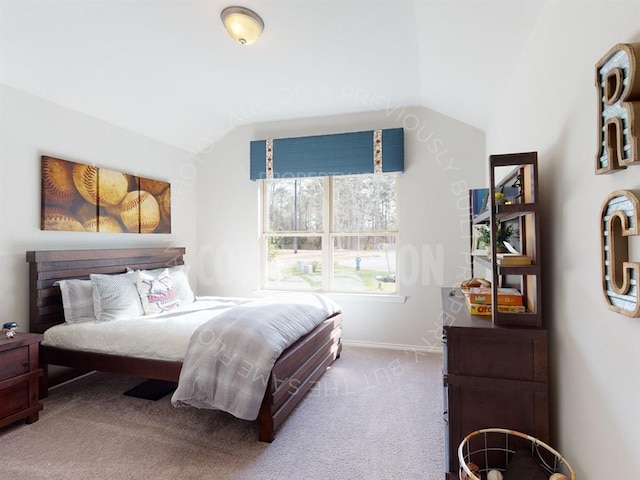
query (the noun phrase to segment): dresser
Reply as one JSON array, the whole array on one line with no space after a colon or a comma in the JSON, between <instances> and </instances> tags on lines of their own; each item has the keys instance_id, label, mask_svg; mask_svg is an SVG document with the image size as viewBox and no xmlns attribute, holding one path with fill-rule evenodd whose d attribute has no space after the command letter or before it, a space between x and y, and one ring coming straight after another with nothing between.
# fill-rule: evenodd
<instances>
[{"instance_id":1,"label":"dresser","mask_svg":"<svg viewBox=\"0 0 640 480\"><path fill-rule=\"evenodd\" d=\"M0 337L0 427L25 419L28 424L37 421L39 412L43 407L39 402L38 383L43 372L38 365L38 357L39 345L42 339L42 334L26 333L17 332L14 337L9 339L4 336Z\"/></svg>"},{"instance_id":2,"label":"dresser","mask_svg":"<svg viewBox=\"0 0 640 480\"><path fill-rule=\"evenodd\" d=\"M495 326L490 316L471 315L466 306L463 293L456 288L442 288L443 347L443 366L446 478L458 480L458 468L457 447L465 436L478 429L496 427L516 430L533 436L545 442L549 442L548 374L547 331L541 328L520 328Z\"/></svg>"}]
</instances>

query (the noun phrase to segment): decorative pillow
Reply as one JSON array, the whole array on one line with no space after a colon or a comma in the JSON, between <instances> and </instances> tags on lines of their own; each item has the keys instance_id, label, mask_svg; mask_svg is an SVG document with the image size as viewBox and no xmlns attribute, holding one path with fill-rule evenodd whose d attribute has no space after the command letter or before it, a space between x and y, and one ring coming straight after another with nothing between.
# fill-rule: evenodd
<instances>
[{"instance_id":1,"label":"decorative pillow","mask_svg":"<svg viewBox=\"0 0 640 480\"><path fill-rule=\"evenodd\" d=\"M548 475L542 468L538 462L534 459L529 451L524 449L521 449L516 451L516 452L508 463L504 476L504 480L548 480Z\"/></svg>"},{"instance_id":2,"label":"decorative pillow","mask_svg":"<svg viewBox=\"0 0 640 480\"><path fill-rule=\"evenodd\" d=\"M155 276L147 272L137 271L137 279L136 284L145 315L160 313L176 308L180 305L176 290L168 269L164 269L161 273Z\"/></svg>"},{"instance_id":3,"label":"decorative pillow","mask_svg":"<svg viewBox=\"0 0 640 480\"><path fill-rule=\"evenodd\" d=\"M177 297L181 305L186 305L195 302L195 295L191 288L189 283L188 274L190 269L190 265L180 265L168 268L169 274L173 282L177 292ZM156 276L164 271L166 268L158 268L160 269L144 270L136 270L153 276ZM133 272L133 270L129 269L127 270Z\"/></svg>"},{"instance_id":4,"label":"decorative pillow","mask_svg":"<svg viewBox=\"0 0 640 480\"><path fill-rule=\"evenodd\" d=\"M85 321L95 321L92 293L92 284L91 280L72 279L68 280L61 280L54 283L55 286L59 286L61 292L65 322L70 323L75 323Z\"/></svg>"},{"instance_id":5,"label":"decorative pillow","mask_svg":"<svg viewBox=\"0 0 640 480\"><path fill-rule=\"evenodd\" d=\"M136 285L137 275L133 272L115 275L91 274L92 290L95 317L99 322L115 320L123 318L142 316L144 312L138 291Z\"/></svg>"}]
</instances>

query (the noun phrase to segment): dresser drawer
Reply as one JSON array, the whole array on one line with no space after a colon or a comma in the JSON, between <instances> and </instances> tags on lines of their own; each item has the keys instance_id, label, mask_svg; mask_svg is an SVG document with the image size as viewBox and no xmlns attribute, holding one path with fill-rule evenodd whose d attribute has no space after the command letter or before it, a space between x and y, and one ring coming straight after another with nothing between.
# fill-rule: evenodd
<instances>
[{"instance_id":1,"label":"dresser drawer","mask_svg":"<svg viewBox=\"0 0 640 480\"><path fill-rule=\"evenodd\" d=\"M546 331L526 331L518 329L493 331L449 328L445 330L447 334L447 346L446 369L449 374L501 379L544 382L548 381L547 346Z\"/></svg>"},{"instance_id":2,"label":"dresser drawer","mask_svg":"<svg viewBox=\"0 0 640 480\"><path fill-rule=\"evenodd\" d=\"M2 352L0 352L0 381L15 377L27 373L29 370L29 346L23 346Z\"/></svg>"}]
</instances>

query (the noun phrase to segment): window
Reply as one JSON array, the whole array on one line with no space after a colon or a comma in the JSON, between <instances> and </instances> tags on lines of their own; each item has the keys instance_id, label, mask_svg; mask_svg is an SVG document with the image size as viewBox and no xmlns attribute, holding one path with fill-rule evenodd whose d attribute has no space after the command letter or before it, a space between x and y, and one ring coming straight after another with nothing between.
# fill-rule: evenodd
<instances>
[{"instance_id":1,"label":"window","mask_svg":"<svg viewBox=\"0 0 640 480\"><path fill-rule=\"evenodd\" d=\"M396 293L396 249L398 232L397 209L397 173L384 174L323 177L288 178L262 181L264 202L263 221L263 287L267 289L302 290L315 290L362 293Z\"/></svg>"}]
</instances>

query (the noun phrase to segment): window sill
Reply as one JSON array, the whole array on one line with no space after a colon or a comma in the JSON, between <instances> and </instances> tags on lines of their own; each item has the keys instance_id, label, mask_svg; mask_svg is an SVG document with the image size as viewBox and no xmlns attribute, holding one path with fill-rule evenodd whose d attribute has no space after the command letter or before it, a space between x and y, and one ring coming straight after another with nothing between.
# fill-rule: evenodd
<instances>
[{"instance_id":1,"label":"window sill","mask_svg":"<svg viewBox=\"0 0 640 480\"><path fill-rule=\"evenodd\" d=\"M344 300L345 301L357 301L383 303L405 303L406 299L406 296L397 294L373 294L355 293L333 292L309 292L312 293L320 293L336 301ZM256 290L252 293L259 297L268 297L266 296L282 293L292 293L292 291L286 290Z\"/></svg>"}]
</instances>

